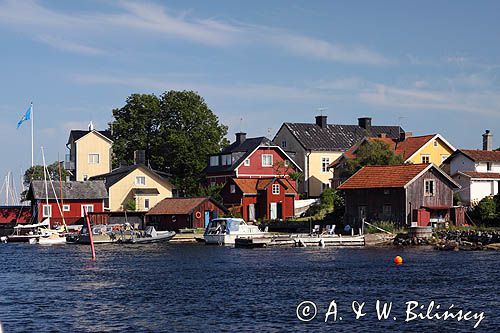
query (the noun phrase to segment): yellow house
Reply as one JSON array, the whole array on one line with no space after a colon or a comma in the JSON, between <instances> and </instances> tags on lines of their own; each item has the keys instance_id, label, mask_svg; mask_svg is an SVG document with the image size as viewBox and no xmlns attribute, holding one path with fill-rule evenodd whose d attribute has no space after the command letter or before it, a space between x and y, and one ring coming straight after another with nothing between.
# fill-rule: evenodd
<instances>
[{"instance_id":1,"label":"yellow house","mask_svg":"<svg viewBox=\"0 0 500 333\"><path fill-rule=\"evenodd\" d=\"M330 168L333 172L332 187L336 188L347 179L345 171L346 167L345 161L356 157L356 152L361 145L368 141L380 141L386 143L390 149L394 151L396 155L402 156L404 163L420 164L425 163L427 164L432 163L439 166L456 150L444 137L439 134L435 134L419 136L413 136L408 132L401 134L400 139L396 140L387 136L366 138L344 153L331 164Z\"/></svg>"},{"instance_id":2,"label":"yellow house","mask_svg":"<svg viewBox=\"0 0 500 333\"><path fill-rule=\"evenodd\" d=\"M112 211L132 210L135 206L135 211L147 211L165 198L172 198L174 187L171 182L167 179L168 175L162 172L156 171L149 168L142 164L136 164L131 166L126 166L118 168L106 174L96 176L91 178L91 180L101 179L105 181L106 186L108 190L109 198L105 209Z\"/></svg>"},{"instance_id":3,"label":"yellow house","mask_svg":"<svg viewBox=\"0 0 500 333\"><path fill-rule=\"evenodd\" d=\"M67 145L70 153L66 155L65 168L70 173L70 180L84 181L94 176L110 172L111 168L112 140L110 131L96 131L91 123L88 130L71 130Z\"/></svg>"},{"instance_id":4,"label":"yellow house","mask_svg":"<svg viewBox=\"0 0 500 333\"><path fill-rule=\"evenodd\" d=\"M284 123L278 131L273 140L275 144L280 146L294 161L303 171L303 177L299 180L298 191L309 197L319 197L324 189L330 187L331 173L329 166L352 146L366 137L377 136L383 134L396 140L403 131L400 126L384 126L372 125L372 119L368 117L358 118L358 124L347 125L327 123L327 116L321 115L315 117L315 123Z\"/></svg>"}]
</instances>

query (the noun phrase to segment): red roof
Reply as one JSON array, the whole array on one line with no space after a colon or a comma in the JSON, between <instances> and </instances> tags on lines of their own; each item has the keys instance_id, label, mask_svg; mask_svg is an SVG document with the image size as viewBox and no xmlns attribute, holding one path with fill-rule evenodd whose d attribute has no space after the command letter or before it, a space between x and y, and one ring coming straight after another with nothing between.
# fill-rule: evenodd
<instances>
[{"instance_id":1,"label":"red roof","mask_svg":"<svg viewBox=\"0 0 500 333\"><path fill-rule=\"evenodd\" d=\"M435 137L435 133L430 135L407 137L404 141L398 141L394 139L386 137L371 137L367 139L372 142L377 141L386 143L393 152L397 155L401 155L405 161L431 140L431 139ZM330 164L330 167L335 167L340 162L341 158L345 158L350 159L356 158L356 152L362 143L360 143L355 145L345 152L341 157Z\"/></svg>"},{"instance_id":2,"label":"red roof","mask_svg":"<svg viewBox=\"0 0 500 333\"><path fill-rule=\"evenodd\" d=\"M233 178L234 183L238 186L243 193L248 194L256 194L258 191L267 189L269 186L277 181L281 183L286 189L286 194L296 194L296 191L286 178L257 178L247 179L237 178Z\"/></svg>"},{"instance_id":3,"label":"red roof","mask_svg":"<svg viewBox=\"0 0 500 333\"><path fill-rule=\"evenodd\" d=\"M477 150L470 150L460 149L460 152L467 156L474 161L483 161L496 162L500 162L500 151Z\"/></svg>"},{"instance_id":4,"label":"red roof","mask_svg":"<svg viewBox=\"0 0 500 333\"><path fill-rule=\"evenodd\" d=\"M211 199L208 197L197 197L195 198L168 198L164 199L152 208L149 211L146 215L181 215L188 214L192 213L195 209L205 201Z\"/></svg>"},{"instance_id":5,"label":"red roof","mask_svg":"<svg viewBox=\"0 0 500 333\"><path fill-rule=\"evenodd\" d=\"M365 166L351 177L338 188L342 190L349 189L383 188L401 188L406 185L429 166L429 164L403 164L405 165L385 166Z\"/></svg>"},{"instance_id":6,"label":"red roof","mask_svg":"<svg viewBox=\"0 0 500 333\"><path fill-rule=\"evenodd\" d=\"M465 171L464 171L462 171L460 172L472 178L477 178L496 179L500 179L500 173L486 172Z\"/></svg>"}]
</instances>

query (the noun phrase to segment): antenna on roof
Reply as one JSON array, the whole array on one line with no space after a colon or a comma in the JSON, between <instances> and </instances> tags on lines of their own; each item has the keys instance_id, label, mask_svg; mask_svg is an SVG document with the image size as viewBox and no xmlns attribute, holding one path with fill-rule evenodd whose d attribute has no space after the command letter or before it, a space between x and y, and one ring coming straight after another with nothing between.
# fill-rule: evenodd
<instances>
[{"instance_id":1,"label":"antenna on roof","mask_svg":"<svg viewBox=\"0 0 500 333\"><path fill-rule=\"evenodd\" d=\"M318 109L317 107L317 111L321 114L319 115L323 116L323 112L329 109L325 107L319 107Z\"/></svg>"},{"instance_id":2,"label":"antenna on roof","mask_svg":"<svg viewBox=\"0 0 500 333\"><path fill-rule=\"evenodd\" d=\"M239 131L241 134L242 131L243 117L240 117L239 127Z\"/></svg>"}]
</instances>

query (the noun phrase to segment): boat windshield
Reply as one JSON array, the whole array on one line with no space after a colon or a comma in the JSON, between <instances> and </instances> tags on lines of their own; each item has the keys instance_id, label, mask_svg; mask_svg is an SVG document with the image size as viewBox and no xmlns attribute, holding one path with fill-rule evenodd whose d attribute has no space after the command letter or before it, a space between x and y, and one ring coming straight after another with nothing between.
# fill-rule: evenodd
<instances>
[{"instance_id":1,"label":"boat windshield","mask_svg":"<svg viewBox=\"0 0 500 333\"><path fill-rule=\"evenodd\" d=\"M245 225L245 223L243 221L239 220L228 220L228 230L231 231L238 231L240 227L240 225Z\"/></svg>"}]
</instances>

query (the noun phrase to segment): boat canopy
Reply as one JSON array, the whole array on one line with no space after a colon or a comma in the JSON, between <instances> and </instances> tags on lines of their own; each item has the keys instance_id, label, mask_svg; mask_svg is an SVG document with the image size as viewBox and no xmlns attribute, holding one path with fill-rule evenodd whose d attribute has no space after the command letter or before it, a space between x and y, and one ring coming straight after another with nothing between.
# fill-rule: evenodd
<instances>
[{"instance_id":1,"label":"boat canopy","mask_svg":"<svg viewBox=\"0 0 500 333\"><path fill-rule=\"evenodd\" d=\"M49 219L46 219L40 223L36 224L20 224L15 226L14 229L31 229L41 227L48 227L49 225Z\"/></svg>"}]
</instances>

